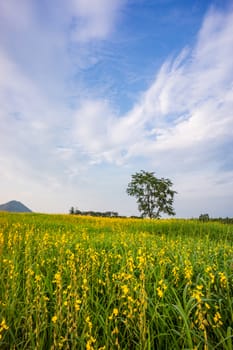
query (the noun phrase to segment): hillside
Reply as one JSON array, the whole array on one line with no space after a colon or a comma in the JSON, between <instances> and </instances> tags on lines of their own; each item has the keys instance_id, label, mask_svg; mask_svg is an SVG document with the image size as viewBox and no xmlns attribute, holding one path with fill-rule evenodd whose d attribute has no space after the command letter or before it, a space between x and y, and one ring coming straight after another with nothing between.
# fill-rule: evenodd
<instances>
[{"instance_id":1,"label":"hillside","mask_svg":"<svg viewBox=\"0 0 233 350\"><path fill-rule=\"evenodd\" d=\"M6 203L0 205L0 211L15 212L33 212L30 209L20 202L15 200L13 200Z\"/></svg>"}]
</instances>

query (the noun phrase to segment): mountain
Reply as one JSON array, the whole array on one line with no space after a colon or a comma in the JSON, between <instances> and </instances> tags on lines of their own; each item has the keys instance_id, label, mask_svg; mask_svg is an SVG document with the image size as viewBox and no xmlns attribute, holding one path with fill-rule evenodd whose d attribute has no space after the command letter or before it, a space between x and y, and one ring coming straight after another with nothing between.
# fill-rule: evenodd
<instances>
[{"instance_id":1,"label":"mountain","mask_svg":"<svg viewBox=\"0 0 233 350\"><path fill-rule=\"evenodd\" d=\"M6 203L0 205L0 211L15 212L33 212L30 209L20 202L15 200L13 200Z\"/></svg>"}]
</instances>

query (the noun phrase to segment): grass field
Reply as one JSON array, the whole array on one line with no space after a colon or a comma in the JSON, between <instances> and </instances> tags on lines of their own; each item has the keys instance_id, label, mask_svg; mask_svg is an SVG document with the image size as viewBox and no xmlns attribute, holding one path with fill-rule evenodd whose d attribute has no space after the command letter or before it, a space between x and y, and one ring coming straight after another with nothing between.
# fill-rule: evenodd
<instances>
[{"instance_id":1,"label":"grass field","mask_svg":"<svg viewBox=\"0 0 233 350\"><path fill-rule=\"evenodd\" d=\"M64 215L14 214L0 213L0 349L8 350L51 349L172 349L233 349L233 226L210 222L204 223L193 220L162 220L108 219Z\"/></svg>"}]
</instances>

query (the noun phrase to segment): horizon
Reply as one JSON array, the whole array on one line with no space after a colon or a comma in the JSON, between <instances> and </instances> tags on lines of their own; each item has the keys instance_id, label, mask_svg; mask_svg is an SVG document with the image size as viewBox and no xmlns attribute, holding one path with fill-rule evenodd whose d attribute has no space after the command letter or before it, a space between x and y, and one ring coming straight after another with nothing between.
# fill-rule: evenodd
<instances>
[{"instance_id":1,"label":"horizon","mask_svg":"<svg viewBox=\"0 0 233 350\"><path fill-rule=\"evenodd\" d=\"M11 200L5 203L0 203L0 213L5 212L15 214L30 214L53 215L68 215L87 216L107 218L130 218L150 220L170 220L168 219L175 220L197 220L205 222L211 220L233 220L233 217L222 217L220 216L212 217L207 213L200 213L200 215L195 217L177 217L176 215L172 216L165 215L165 216L161 215L160 217L154 218L150 218L147 216L143 217L138 210L137 214L129 216L112 211L109 210L105 211L101 211L83 210L79 208L72 206L65 212L53 212L51 213L42 211L38 212L39 211L34 211L25 204L20 201L16 200ZM17 211L6 209L1 209L1 207L10 204L16 204L26 208L30 211L21 211L15 210ZM106 216L101 214L107 214L111 213L114 215L108 215ZM71 210L75 211L71 214ZM200 218L203 216L208 218ZM99 215L92 215L97 214Z\"/></svg>"},{"instance_id":2,"label":"horizon","mask_svg":"<svg viewBox=\"0 0 233 350\"><path fill-rule=\"evenodd\" d=\"M173 189L178 192L174 199L175 218L191 218L207 212L212 217L232 217L233 185L233 0L184 1L158 0L96 0L92 1L74 0L42 1L10 0L0 3L0 158L1 202L6 203L15 198L35 212L46 213L67 213L73 205L83 211L114 211L126 216L139 215L135 198L128 197L126 190L132 174L142 169L155 172L155 176L169 178L173 183Z\"/></svg>"}]
</instances>

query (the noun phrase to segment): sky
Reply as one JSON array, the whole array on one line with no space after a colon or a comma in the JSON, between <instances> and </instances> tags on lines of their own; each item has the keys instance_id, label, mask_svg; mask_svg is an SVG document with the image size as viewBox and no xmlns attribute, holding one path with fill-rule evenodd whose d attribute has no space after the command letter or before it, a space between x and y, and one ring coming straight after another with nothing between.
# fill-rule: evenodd
<instances>
[{"instance_id":1,"label":"sky","mask_svg":"<svg viewBox=\"0 0 233 350\"><path fill-rule=\"evenodd\" d=\"M19 200L35 212L54 213L68 213L71 205L81 210L114 211L127 216L138 214L136 199L127 195L126 190L132 174L141 170L154 172L157 177L169 178L173 183L173 189L177 191L174 202L177 217L197 217L204 212L213 217L233 217L233 24L233 0L20 0L1 0L0 8L0 204L12 200Z\"/></svg>"}]
</instances>

